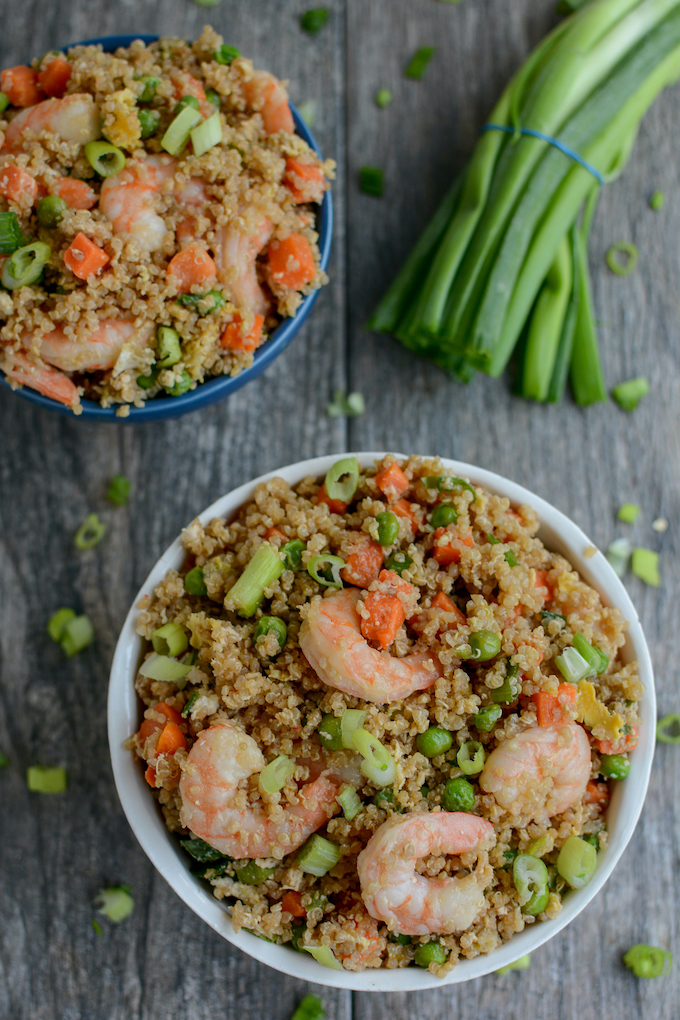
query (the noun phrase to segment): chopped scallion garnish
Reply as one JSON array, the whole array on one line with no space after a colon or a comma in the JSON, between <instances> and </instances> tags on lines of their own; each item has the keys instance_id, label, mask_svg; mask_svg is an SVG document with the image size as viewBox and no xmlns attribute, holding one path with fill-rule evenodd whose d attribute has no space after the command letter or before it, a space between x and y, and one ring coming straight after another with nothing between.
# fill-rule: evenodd
<instances>
[{"instance_id":1,"label":"chopped scallion garnish","mask_svg":"<svg viewBox=\"0 0 680 1020\"><path fill-rule=\"evenodd\" d=\"M19 225L16 213L12 212L0 212L0 255L5 255L12 254L26 241Z\"/></svg>"},{"instance_id":2,"label":"chopped scallion garnish","mask_svg":"<svg viewBox=\"0 0 680 1020\"><path fill-rule=\"evenodd\" d=\"M563 653L555 658L555 664L562 674L565 680L570 683L575 684L590 674L591 670L591 665L574 647L569 646L564 649Z\"/></svg>"},{"instance_id":3,"label":"chopped scallion garnish","mask_svg":"<svg viewBox=\"0 0 680 1020\"><path fill-rule=\"evenodd\" d=\"M131 491L132 485L130 480L121 474L116 474L113 478L107 490L106 495L109 501L119 506L124 506L127 502Z\"/></svg>"},{"instance_id":4,"label":"chopped scallion garnish","mask_svg":"<svg viewBox=\"0 0 680 1020\"><path fill-rule=\"evenodd\" d=\"M336 797L342 808L345 818L350 821L362 811L363 807L363 803L357 792L355 787L351 785L345 785Z\"/></svg>"},{"instance_id":5,"label":"chopped scallion garnish","mask_svg":"<svg viewBox=\"0 0 680 1020\"><path fill-rule=\"evenodd\" d=\"M329 17L329 13L328 9L324 7L310 9L301 16L300 23L303 30L310 34L316 34L324 27L327 22Z\"/></svg>"},{"instance_id":6,"label":"chopped scallion garnish","mask_svg":"<svg viewBox=\"0 0 680 1020\"><path fill-rule=\"evenodd\" d=\"M637 248L634 244L622 241L617 243L609 248L606 254L606 262L610 269L617 275L622 276L626 276L633 272L637 264L639 253Z\"/></svg>"},{"instance_id":7,"label":"chopped scallion garnish","mask_svg":"<svg viewBox=\"0 0 680 1020\"><path fill-rule=\"evenodd\" d=\"M326 587L339 589L343 587L342 579L340 576L340 570L345 566L345 562L341 557L328 554L318 556L314 556L309 559L307 566L308 574L318 583Z\"/></svg>"},{"instance_id":8,"label":"chopped scallion garnish","mask_svg":"<svg viewBox=\"0 0 680 1020\"><path fill-rule=\"evenodd\" d=\"M83 614L70 619L65 624L60 642L62 648L66 655L71 657L88 647L95 639L94 629L88 616Z\"/></svg>"},{"instance_id":9,"label":"chopped scallion garnish","mask_svg":"<svg viewBox=\"0 0 680 1020\"><path fill-rule=\"evenodd\" d=\"M267 543L262 543L256 550L241 576L233 587L229 591L226 598L233 603L235 611L245 618L253 615L263 599L265 590L271 586L278 578L284 570L284 565L275 548Z\"/></svg>"},{"instance_id":10,"label":"chopped scallion garnish","mask_svg":"<svg viewBox=\"0 0 680 1020\"><path fill-rule=\"evenodd\" d=\"M205 584L203 571L200 566L196 566L185 575L184 582L184 587L186 592L191 595L202 597L207 595L207 589Z\"/></svg>"},{"instance_id":11,"label":"chopped scallion garnish","mask_svg":"<svg viewBox=\"0 0 680 1020\"><path fill-rule=\"evenodd\" d=\"M337 845L315 833L306 843L298 855L297 864L303 872L319 877L323 876L335 866L342 857L342 849Z\"/></svg>"},{"instance_id":12,"label":"chopped scallion garnish","mask_svg":"<svg viewBox=\"0 0 680 1020\"><path fill-rule=\"evenodd\" d=\"M622 578L626 572L632 551L632 547L629 541L624 538L616 540L610 544L606 556L607 560L618 577Z\"/></svg>"},{"instance_id":13,"label":"chopped scallion garnish","mask_svg":"<svg viewBox=\"0 0 680 1020\"><path fill-rule=\"evenodd\" d=\"M388 88L380 88L375 96L376 105L381 108L387 107L393 101L393 94Z\"/></svg>"},{"instance_id":14,"label":"chopped scallion garnish","mask_svg":"<svg viewBox=\"0 0 680 1020\"><path fill-rule=\"evenodd\" d=\"M662 718L657 724L656 731L656 737L659 742L666 743L680 744L680 714L676 713L671 713Z\"/></svg>"},{"instance_id":15,"label":"chopped scallion garnish","mask_svg":"<svg viewBox=\"0 0 680 1020\"><path fill-rule=\"evenodd\" d=\"M106 531L106 527L100 520L96 513L87 514L87 516L78 529L74 537L74 543L78 549L85 550L95 547L102 539Z\"/></svg>"},{"instance_id":16,"label":"chopped scallion garnish","mask_svg":"<svg viewBox=\"0 0 680 1020\"><path fill-rule=\"evenodd\" d=\"M364 726L367 716L367 711L356 709L349 709L344 711L340 721L340 726L341 742L342 746L348 749L355 750L355 745L353 740L353 736L356 731Z\"/></svg>"},{"instance_id":17,"label":"chopped scallion garnish","mask_svg":"<svg viewBox=\"0 0 680 1020\"><path fill-rule=\"evenodd\" d=\"M384 188L384 175L382 169L368 166L365 166L360 169L360 188L363 193L376 197L382 197Z\"/></svg>"},{"instance_id":18,"label":"chopped scallion garnish","mask_svg":"<svg viewBox=\"0 0 680 1020\"><path fill-rule=\"evenodd\" d=\"M119 923L126 919L134 910L135 902L132 896L130 886L123 885L116 887L112 887L101 890L94 903L100 914L104 915L115 924Z\"/></svg>"},{"instance_id":19,"label":"chopped scallion garnish","mask_svg":"<svg viewBox=\"0 0 680 1020\"><path fill-rule=\"evenodd\" d=\"M210 862L223 859L223 854L219 851L203 840L198 838L179 840L182 847L196 860L202 863Z\"/></svg>"},{"instance_id":20,"label":"chopped scallion garnish","mask_svg":"<svg viewBox=\"0 0 680 1020\"><path fill-rule=\"evenodd\" d=\"M315 995L307 994L301 1001L292 1016L290 1020L325 1020L325 1011L321 1000Z\"/></svg>"},{"instance_id":21,"label":"chopped scallion garnish","mask_svg":"<svg viewBox=\"0 0 680 1020\"><path fill-rule=\"evenodd\" d=\"M640 402L650 391L650 385L646 378L642 377L638 377L615 386L612 390L612 397L623 410L630 412L637 408Z\"/></svg>"},{"instance_id":22,"label":"chopped scallion garnish","mask_svg":"<svg viewBox=\"0 0 680 1020\"><path fill-rule=\"evenodd\" d=\"M404 72L405 77L416 80L420 80L433 56L435 51L434 47L425 46L417 50L411 59Z\"/></svg>"},{"instance_id":23,"label":"chopped scallion garnish","mask_svg":"<svg viewBox=\"0 0 680 1020\"><path fill-rule=\"evenodd\" d=\"M202 120L200 112L187 105L177 115L170 124L161 140L161 147L171 155L176 156L182 152L189 140L192 131Z\"/></svg>"},{"instance_id":24,"label":"chopped scallion garnish","mask_svg":"<svg viewBox=\"0 0 680 1020\"><path fill-rule=\"evenodd\" d=\"M52 767L30 766L27 770L27 784L29 791L47 794L52 794L64 792L67 788L67 779L66 770L61 767Z\"/></svg>"},{"instance_id":25,"label":"chopped scallion garnish","mask_svg":"<svg viewBox=\"0 0 680 1020\"><path fill-rule=\"evenodd\" d=\"M193 667L188 664L183 664L176 659L153 652L143 663L139 670L141 675L150 679L166 683L178 683L183 680Z\"/></svg>"},{"instance_id":26,"label":"chopped scallion garnish","mask_svg":"<svg viewBox=\"0 0 680 1020\"><path fill-rule=\"evenodd\" d=\"M283 788L287 780L295 772L295 763L290 759L284 755L279 755L272 761L266 765L259 775L258 784L261 792L272 795Z\"/></svg>"},{"instance_id":27,"label":"chopped scallion garnish","mask_svg":"<svg viewBox=\"0 0 680 1020\"><path fill-rule=\"evenodd\" d=\"M216 112L190 131L190 135L195 156L200 156L222 141L223 136L220 112Z\"/></svg>"},{"instance_id":28,"label":"chopped scallion garnish","mask_svg":"<svg viewBox=\"0 0 680 1020\"><path fill-rule=\"evenodd\" d=\"M151 639L154 650L161 656L179 657L188 647L188 639L185 631L181 626L172 622L170 622L155 630L151 635Z\"/></svg>"},{"instance_id":29,"label":"chopped scallion garnish","mask_svg":"<svg viewBox=\"0 0 680 1020\"><path fill-rule=\"evenodd\" d=\"M195 690L190 695L181 712L182 718L188 718L190 715L193 708L201 693L201 690Z\"/></svg>"},{"instance_id":30,"label":"chopped scallion garnish","mask_svg":"<svg viewBox=\"0 0 680 1020\"><path fill-rule=\"evenodd\" d=\"M659 554L651 550L643 548L635 548L632 553L631 564L631 570L633 574L639 578L646 584L657 588L660 584L659 565Z\"/></svg>"},{"instance_id":31,"label":"chopped scallion garnish","mask_svg":"<svg viewBox=\"0 0 680 1020\"><path fill-rule=\"evenodd\" d=\"M300 949L310 953L318 963L333 970L344 971L342 965L338 962L329 946L308 946L300 945Z\"/></svg>"},{"instance_id":32,"label":"chopped scallion garnish","mask_svg":"<svg viewBox=\"0 0 680 1020\"><path fill-rule=\"evenodd\" d=\"M623 957L623 963L639 978L653 978L670 974L672 967L673 957L669 952L658 947L642 944L635 944Z\"/></svg>"},{"instance_id":33,"label":"chopped scallion garnish","mask_svg":"<svg viewBox=\"0 0 680 1020\"><path fill-rule=\"evenodd\" d=\"M334 463L325 476L324 485L326 493L331 500L337 500L347 504L350 503L355 494L359 479L359 465L356 457L347 457L339 460Z\"/></svg>"},{"instance_id":34,"label":"chopped scallion garnish","mask_svg":"<svg viewBox=\"0 0 680 1020\"><path fill-rule=\"evenodd\" d=\"M633 524L636 520L640 512L640 507L634 504L626 503L619 508L617 515L617 519L625 523Z\"/></svg>"},{"instance_id":35,"label":"chopped scallion garnish","mask_svg":"<svg viewBox=\"0 0 680 1020\"><path fill-rule=\"evenodd\" d=\"M352 738L355 747L362 756L361 770L363 774L377 786L384 787L392 785L396 777L396 763L389 751L377 738L365 729L361 728L355 731Z\"/></svg>"},{"instance_id":36,"label":"chopped scallion garnish","mask_svg":"<svg viewBox=\"0 0 680 1020\"><path fill-rule=\"evenodd\" d=\"M326 412L329 416L334 417L347 416L345 417L359 416L365 414L365 403L363 394L356 392L349 393L346 397L343 390L336 390L334 394L333 401L327 405Z\"/></svg>"}]
</instances>

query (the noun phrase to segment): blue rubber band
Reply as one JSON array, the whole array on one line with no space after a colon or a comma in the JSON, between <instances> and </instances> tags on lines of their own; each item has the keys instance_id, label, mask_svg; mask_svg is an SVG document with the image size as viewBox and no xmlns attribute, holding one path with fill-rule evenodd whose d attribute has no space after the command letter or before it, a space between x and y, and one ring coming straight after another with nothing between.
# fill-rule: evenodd
<instances>
[{"instance_id":1,"label":"blue rubber band","mask_svg":"<svg viewBox=\"0 0 680 1020\"><path fill-rule=\"evenodd\" d=\"M605 179L599 170L585 160L574 150L562 142L537 130L525 128L518 128L517 133L537 138L547 142L567 156L578 163L586 170L593 175L600 185L604 185ZM480 134L490 130L497 130L512 134L516 134L516 129L511 126L492 123L488 123L482 127Z\"/></svg>"}]
</instances>

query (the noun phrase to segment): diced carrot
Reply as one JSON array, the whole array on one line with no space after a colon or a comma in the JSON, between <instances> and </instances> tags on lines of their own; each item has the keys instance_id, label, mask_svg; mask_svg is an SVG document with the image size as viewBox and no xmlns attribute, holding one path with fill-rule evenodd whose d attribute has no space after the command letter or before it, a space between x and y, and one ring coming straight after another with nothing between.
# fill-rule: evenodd
<instances>
[{"instance_id":1,"label":"diced carrot","mask_svg":"<svg viewBox=\"0 0 680 1020\"><path fill-rule=\"evenodd\" d=\"M268 251L269 271L271 279L276 285L294 290L298 290L313 280L316 274L316 265L310 244L306 237L300 234L292 234L283 240L275 240L269 246Z\"/></svg>"},{"instance_id":2,"label":"diced carrot","mask_svg":"<svg viewBox=\"0 0 680 1020\"><path fill-rule=\"evenodd\" d=\"M548 582L547 575L547 571L543 570L535 570L534 573L535 577L534 582L534 587L539 588L544 588L548 591L547 601L552 601L554 594L553 586Z\"/></svg>"},{"instance_id":3,"label":"diced carrot","mask_svg":"<svg viewBox=\"0 0 680 1020\"><path fill-rule=\"evenodd\" d=\"M444 592L438 591L432 600L430 608L413 617L408 621L411 628L418 634L422 633L434 614L446 613L453 615L454 620L450 622L441 622L438 628L441 632L456 629L459 625L467 623L467 617Z\"/></svg>"},{"instance_id":4,"label":"diced carrot","mask_svg":"<svg viewBox=\"0 0 680 1020\"><path fill-rule=\"evenodd\" d=\"M589 780L586 786L586 791L584 797L584 803L588 804L597 803L606 806L610 798L609 790L607 784L602 782L599 783L593 780Z\"/></svg>"},{"instance_id":5,"label":"diced carrot","mask_svg":"<svg viewBox=\"0 0 680 1020\"><path fill-rule=\"evenodd\" d=\"M263 315L255 314L252 329L245 335L243 329L241 316L237 312L222 334L220 343L223 348L248 351L256 349L260 343L265 319Z\"/></svg>"},{"instance_id":6,"label":"diced carrot","mask_svg":"<svg viewBox=\"0 0 680 1020\"><path fill-rule=\"evenodd\" d=\"M62 97L65 91L72 74L72 65L63 57L57 56L42 70L38 74L38 81L39 85L47 96L52 97Z\"/></svg>"},{"instance_id":7,"label":"diced carrot","mask_svg":"<svg viewBox=\"0 0 680 1020\"><path fill-rule=\"evenodd\" d=\"M155 789L156 771L153 766L149 765L145 772L145 778L148 784Z\"/></svg>"},{"instance_id":8,"label":"diced carrot","mask_svg":"<svg viewBox=\"0 0 680 1020\"><path fill-rule=\"evenodd\" d=\"M600 753L609 755L616 754L621 754L634 749L638 742L637 731L637 727L632 727L632 733L622 735L617 741L612 741L605 739L597 740L597 746Z\"/></svg>"},{"instance_id":9,"label":"diced carrot","mask_svg":"<svg viewBox=\"0 0 680 1020\"><path fill-rule=\"evenodd\" d=\"M166 277L174 277L181 294L187 293L194 286L200 286L205 284L216 276L216 265L210 255L197 243L193 243L175 255L167 266Z\"/></svg>"},{"instance_id":10,"label":"diced carrot","mask_svg":"<svg viewBox=\"0 0 680 1020\"><path fill-rule=\"evenodd\" d=\"M279 529L274 526L267 529L264 536L267 541L277 540L278 542L283 543L287 542L288 540L287 536Z\"/></svg>"},{"instance_id":11,"label":"diced carrot","mask_svg":"<svg viewBox=\"0 0 680 1020\"><path fill-rule=\"evenodd\" d=\"M463 536L458 533L453 525L449 525L447 528L441 527L435 531L435 541L432 554L439 564L443 566L456 562L460 562L462 547L474 548L474 541L471 532ZM448 541L444 542L441 541L445 534L449 536Z\"/></svg>"},{"instance_id":12,"label":"diced carrot","mask_svg":"<svg viewBox=\"0 0 680 1020\"><path fill-rule=\"evenodd\" d=\"M362 588L368 588L371 582L377 579L383 563L383 548L375 541L369 539L347 557L345 567L340 571L342 579L349 584Z\"/></svg>"},{"instance_id":13,"label":"diced carrot","mask_svg":"<svg viewBox=\"0 0 680 1020\"><path fill-rule=\"evenodd\" d=\"M574 685L567 683L561 683L558 687L558 694L554 695L544 691L539 691L531 696L536 708L538 726L546 727L555 726L570 720L570 716L563 710L567 705L574 702L576 697L576 689Z\"/></svg>"},{"instance_id":14,"label":"diced carrot","mask_svg":"<svg viewBox=\"0 0 680 1020\"><path fill-rule=\"evenodd\" d=\"M138 734L142 746L150 735L158 730L163 729L165 724L156 718L145 718L140 727ZM179 725L182 720L180 713L164 702L160 702L153 706L152 710L155 714L165 717L167 722L171 721Z\"/></svg>"},{"instance_id":15,"label":"diced carrot","mask_svg":"<svg viewBox=\"0 0 680 1020\"><path fill-rule=\"evenodd\" d=\"M379 489L387 498L391 502L399 500L409 488L409 481L400 467L396 463L392 463L388 466L383 468L376 474L375 479L376 484Z\"/></svg>"},{"instance_id":16,"label":"diced carrot","mask_svg":"<svg viewBox=\"0 0 680 1020\"><path fill-rule=\"evenodd\" d=\"M406 594L411 594L414 590L412 584L401 577L396 571L390 570L381 570L378 578L380 582L388 584L397 591Z\"/></svg>"},{"instance_id":17,"label":"diced carrot","mask_svg":"<svg viewBox=\"0 0 680 1020\"><path fill-rule=\"evenodd\" d=\"M66 265L79 279L87 280L89 276L98 274L110 261L109 255L81 232L78 232L64 254L63 258Z\"/></svg>"},{"instance_id":18,"label":"diced carrot","mask_svg":"<svg viewBox=\"0 0 680 1020\"><path fill-rule=\"evenodd\" d=\"M156 755L167 754L174 754L177 750L186 748L186 741L185 737L177 723L170 721L165 726L158 740L156 748Z\"/></svg>"},{"instance_id":19,"label":"diced carrot","mask_svg":"<svg viewBox=\"0 0 680 1020\"><path fill-rule=\"evenodd\" d=\"M333 499L328 496L324 483L319 490L317 494L317 502L326 504L332 513L341 514L347 510L349 504L337 499Z\"/></svg>"},{"instance_id":20,"label":"diced carrot","mask_svg":"<svg viewBox=\"0 0 680 1020\"><path fill-rule=\"evenodd\" d=\"M29 194L34 202L38 191L38 186L36 181L28 172L16 165L10 164L0 170L0 195L18 204L24 194Z\"/></svg>"},{"instance_id":21,"label":"diced carrot","mask_svg":"<svg viewBox=\"0 0 680 1020\"><path fill-rule=\"evenodd\" d=\"M39 86L37 72L25 65L20 65L13 68L4 70L0 75L0 90L8 97L10 105L17 107L29 107L41 102L46 97Z\"/></svg>"},{"instance_id":22,"label":"diced carrot","mask_svg":"<svg viewBox=\"0 0 680 1020\"><path fill-rule=\"evenodd\" d=\"M409 521L414 537L419 530L417 519L413 511L410 503L404 499L399 499L391 505L390 509L399 517L407 519Z\"/></svg>"},{"instance_id":23,"label":"diced carrot","mask_svg":"<svg viewBox=\"0 0 680 1020\"><path fill-rule=\"evenodd\" d=\"M306 911L302 904L301 895L299 892L290 890L285 893L281 900L282 910L290 914L294 917L300 918L306 916Z\"/></svg>"},{"instance_id":24,"label":"diced carrot","mask_svg":"<svg viewBox=\"0 0 680 1020\"><path fill-rule=\"evenodd\" d=\"M97 202L97 196L94 190L86 182L76 178L60 177L50 190L65 202L70 209L81 210L90 210Z\"/></svg>"},{"instance_id":25,"label":"diced carrot","mask_svg":"<svg viewBox=\"0 0 680 1020\"><path fill-rule=\"evenodd\" d=\"M322 168L318 165L306 163L295 157L289 157L286 161L286 167L284 179L296 203L314 202L320 203L323 197L325 176Z\"/></svg>"},{"instance_id":26,"label":"diced carrot","mask_svg":"<svg viewBox=\"0 0 680 1020\"><path fill-rule=\"evenodd\" d=\"M438 591L434 597L431 604L432 608L454 615L457 624L463 624L467 623L467 617L443 591Z\"/></svg>"},{"instance_id":27,"label":"diced carrot","mask_svg":"<svg viewBox=\"0 0 680 1020\"><path fill-rule=\"evenodd\" d=\"M366 609L370 614L370 618L361 618L361 633L368 640L378 642L384 650L393 642L400 627L405 619L404 608L401 601L397 595L385 594L378 591L371 591L367 596L364 603Z\"/></svg>"}]
</instances>

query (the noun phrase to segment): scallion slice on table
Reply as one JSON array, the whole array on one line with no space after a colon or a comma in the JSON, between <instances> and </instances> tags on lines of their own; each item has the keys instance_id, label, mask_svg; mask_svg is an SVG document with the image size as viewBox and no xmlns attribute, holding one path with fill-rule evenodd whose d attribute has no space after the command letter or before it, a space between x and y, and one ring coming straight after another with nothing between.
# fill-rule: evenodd
<instances>
[{"instance_id":1,"label":"scallion slice on table","mask_svg":"<svg viewBox=\"0 0 680 1020\"><path fill-rule=\"evenodd\" d=\"M83 650L93 643L95 636L93 626L88 616L83 614L68 620L63 629L60 645L67 656L71 657Z\"/></svg>"},{"instance_id":2,"label":"scallion slice on table","mask_svg":"<svg viewBox=\"0 0 680 1020\"><path fill-rule=\"evenodd\" d=\"M342 850L338 845L315 833L305 844L297 858L297 864L303 872L319 877L323 876L335 866L342 857Z\"/></svg>"},{"instance_id":3,"label":"scallion slice on table","mask_svg":"<svg viewBox=\"0 0 680 1020\"><path fill-rule=\"evenodd\" d=\"M360 169L359 179L361 192L374 197L382 197L384 188L384 177L383 170L379 168L369 166L365 166Z\"/></svg>"},{"instance_id":4,"label":"scallion slice on table","mask_svg":"<svg viewBox=\"0 0 680 1020\"><path fill-rule=\"evenodd\" d=\"M636 246L631 243L622 241L610 246L606 254L606 261L608 266L616 275L623 276L630 275L634 270L637 264L639 252Z\"/></svg>"},{"instance_id":5,"label":"scallion slice on table","mask_svg":"<svg viewBox=\"0 0 680 1020\"><path fill-rule=\"evenodd\" d=\"M0 751L0 769L6 768L9 763L9 758L4 752Z\"/></svg>"},{"instance_id":6,"label":"scallion slice on table","mask_svg":"<svg viewBox=\"0 0 680 1020\"><path fill-rule=\"evenodd\" d=\"M66 769L59 767L52 767L30 766L27 770L27 784L29 791L47 794L51 794L64 792L67 788L67 780Z\"/></svg>"},{"instance_id":7,"label":"scallion slice on table","mask_svg":"<svg viewBox=\"0 0 680 1020\"><path fill-rule=\"evenodd\" d=\"M317 34L326 24L329 17L329 13L328 9L323 7L308 10L301 16L300 23L303 30L310 34Z\"/></svg>"},{"instance_id":8,"label":"scallion slice on table","mask_svg":"<svg viewBox=\"0 0 680 1020\"><path fill-rule=\"evenodd\" d=\"M111 481L107 490L106 495L109 501L119 506L123 506L127 503L132 487L131 481L126 477L121 474L116 474Z\"/></svg>"},{"instance_id":9,"label":"scallion slice on table","mask_svg":"<svg viewBox=\"0 0 680 1020\"><path fill-rule=\"evenodd\" d=\"M315 995L308 994L300 1002L290 1020L325 1020L325 1011L321 1000Z\"/></svg>"},{"instance_id":10,"label":"scallion slice on table","mask_svg":"<svg viewBox=\"0 0 680 1020\"><path fill-rule=\"evenodd\" d=\"M649 203L650 208L654 211L660 211L664 207L666 200L665 194L662 191L656 190L650 198Z\"/></svg>"},{"instance_id":11,"label":"scallion slice on table","mask_svg":"<svg viewBox=\"0 0 680 1020\"><path fill-rule=\"evenodd\" d=\"M100 913L116 924L120 923L128 917L134 909L135 903L134 899L131 895L131 887L126 885L112 887L101 890L95 901L95 905Z\"/></svg>"},{"instance_id":12,"label":"scallion slice on table","mask_svg":"<svg viewBox=\"0 0 680 1020\"><path fill-rule=\"evenodd\" d=\"M426 46L418 49L414 54L408 64L404 72L404 76L411 79L420 80L422 77L433 56L435 51L434 47Z\"/></svg>"},{"instance_id":13,"label":"scallion slice on table","mask_svg":"<svg viewBox=\"0 0 680 1020\"><path fill-rule=\"evenodd\" d=\"M521 971L530 968L530 955L528 954L521 957L512 963L498 969L494 972L501 977L513 971Z\"/></svg>"},{"instance_id":14,"label":"scallion slice on table","mask_svg":"<svg viewBox=\"0 0 680 1020\"><path fill-rule=\"evenodd\" d=\"M624 538L620 538L611 543L606 554L606 558L619 578L621 578L625 575L632 552L632 547L629 541Z\"/></svg>"},{"instance_id":15,"label":"scallion slice on table","mask_svg":"<svg viewBox=\"0 0 680 1020\"><path fill-rule=\"evenodd\" d=\"M333 401L327 405L326 412L329 416L334 417L347 416L345 417L360 416L365 413L365 401L363 395L359 392L353 392L346 395L343 390L336 390L333 397Z\"/></svg>"},{"instance_id":16,"label":"scallion slice on table","mask_svg":"<svg viewBox=\"0 0 680 1020\"><path fill-rule=\"evenodd\" d=\"M625 411L629 412L635 410L644 396L649 393L650 387L646 378L639 377L619 384L612 389L612 396L618 405Z\"/></svg>"},{"instance_id":17,"label":"scallion slice on table","mask_svg":"<svg viewBox=\"0 0 680 1020\"><path fill-rule=\"evenodd\" d=\"M106 531L106 527L100 520L96 513L92 513L87 515L74 536L74 543L79 550L86 550L92 548L98 544L103 538Z\"/></svg>"},{"instance_id":18,"label":"scallion slice on table","mask_svg":"<svg viewBox=\"0 0 680 1020\"><path fill-rule=\"evenodd\" d=\"M63 636L67 623L76 618L76 614L74 610L68 607L63 607L55 612L48 622L47 629L49 635L53 641L59 643Z\"/></svg>"},{"instance_id":19,"label":"scallion slice on table","mask_svg":"<svg viewBox=\"0 0 680 1020\"><path fill-rule=\"evenodd\" d=\"M316 100L308 99L299 103L297 108L301 118L310 129L314 128L316 121Z\"/></svg>"},{"instance_id":20,"label":"scallion slice on table","mask_svg":"<svg viewBox=\"0 0 680 1020\"><path fill-rule=\"evenodd\" d=\"M635 944L623 957L624 964L639 978L653 978L668 975L672 969L673 957L669 952L658 947L642 944Z\"/></svg>"},{"instance_id":21,"label":"scallion slice on table","mask_svg":"<svg viewBox=\"0 0 680 1020\"><path fill-rule=\"evenodd\" d=\"M237 613L242 616L249 617L253 615L263 598L265 590L278 579L284 569L284 565L277 552L269 543L262 543L256 550L240 578L227 594L227 598L232 602Z\"/></svg>"},{"instance_id":22,"label":"scallion slice on table","mask_svg":"<svg viewBox=\"0 0 680 1020\"><path fill-rule=\"evenodd\" d=\"M381 108L387 107L393 101L393 94L388 88L381 88L376 92L375 99L376 105Z\"/></svg>"},{"instance_id":23,"label":"scallion slice on table","mask_svg":"<svg viewBox=\"0 0 680 1020\"><path fill-rule=\"evenodd\" d=\"M617 519L622 522L633 524L639 515L640 511L640 507L634 504L626 503L619 508L617 515Z\"/></svg>"},{"instance_id":24,"label":"scallion slice on table","mask_svg":"<svg viewBox=\"0 0 680 1020\"><path fill-rule=\"evenodd\" d=\"M636 548L632 550L631 565L631 570L633 574L639 578L646 584L657 588L660 584L659 565L659 554L651 550L643 548Z\"/></svg>"},{"instance_id":25,"label":"scallion slice on table","mask_svg":"<svg viewBox=\"0 0 680 1020\"><path fill-rule=\"evenodd\" d=\"M295 763L285 755L279 755L265 766L265 768L259 773L258 783L261 793L274 794L283 788L287 780L295 771Z\"/></svg>"},{"instance_id":26,"label":"scallion slice on table","mask_svg":"<svg viewBox=\"0 0 680 1020\"><path fill-rule=\"evenodd\" d=\"M659 742L666 743L680 744L680 714L676 713L671 713L662 718L657 724L656 731L656 737Z\"/></svg>"}]
</instances>

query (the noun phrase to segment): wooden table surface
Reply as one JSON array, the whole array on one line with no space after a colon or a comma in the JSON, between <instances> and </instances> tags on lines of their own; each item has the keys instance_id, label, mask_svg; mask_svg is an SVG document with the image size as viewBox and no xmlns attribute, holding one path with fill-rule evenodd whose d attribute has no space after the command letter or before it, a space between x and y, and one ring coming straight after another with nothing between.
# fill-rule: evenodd
<instances>
[{"instance_id":1,"label":"wooden table surface","mask_svg":"<svg viewBox=\"0 0 680 1020\"><path fill-rule=\"evenodd\" d=\"M11 759L0 775L0 1018L23 1020L286 1020L307 990L321 991L330 1020L438 1020L453 1016L481 1020L670 1020L680 1015L680 958L671 977L638 981L621 965L621 953L638 941L680 951L678 872L680 861L680 749L659 745L644 813L630 846L604 890L571 926L534 954L530 970L420 994L383 996L319 990L271 971L232 948L187 909L146 859L127 825L114 790L106 740L107 675L117 634L137 588L169 540L214 498L266 470L313 455L350 449L392 449L451 456L504 473L559 506L602 547L624 532L662 553L663 584L657 591L632 578L627 583L645 626L656 670L661 714L680 709L677 681L680 604L677 597L679 486L680 146L677 131L677 89L661 97L644 122L624 178L605 189L595 223L591 257L606 376L610 385L638 374L649 377L653 394L630 416L611 403L580 411L568 400L558 407L533 406L510 397L506 382L479 378L465 389L385 337L365 334L362 325L451 178L468 157L481 124L508 78L554 21L554 0L466 0L455 6L430 0L327 0L331 20L315 38L302 34L297 19L312 0L225 0L208 11L186 0L0 0L0 66L12 66L70 41L125 31L196 36L207 20L258 64L289 80L293 101L316 100L316 138L338 165L331 281L298 339L265 375L221 404L175 421L140 426L95 424L45 412L1 389L0 606L0 747ZM82 608L95 624L97 644L69 662L45 634L46 619L61 604ZM92 898L101 886L130 883L137 907L125 923L94 932ZM69 792L51 797L28 793L24 775L30 763L66 766ZM618 239L634 241L640 249L639 269L624 281L604 267L604 251ZM331 419L324 411L332 392L337 388L362 390L368 410L360 419ZM109 529L105 541L87 553L73 549L73 532L88 512L97 511ZM364 163L385 168L385 197L379 201L358 192L357 171ZM403 68L416 47L431 44L438 50L422 82L404 80ZM133 496L123 510L106 503L104 489L116 471L133 479ZM635 527L616 525L615 511L624 500L645 508ZM646 200L657 187L669 196L662 214L649 211ZM380 111L372 99L379 86L393 90L394 104ZM658 515L671 522L664 536L650 529Z\"/></svg>"}]
</instances>

